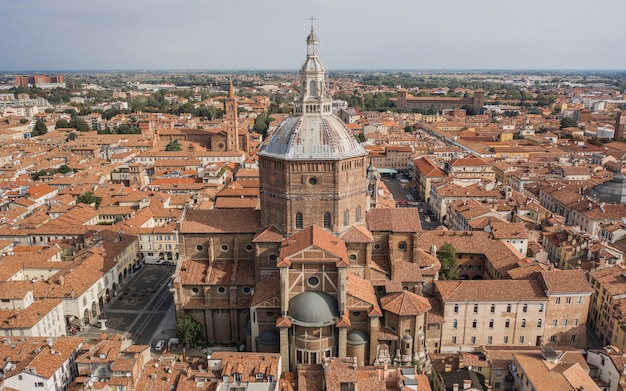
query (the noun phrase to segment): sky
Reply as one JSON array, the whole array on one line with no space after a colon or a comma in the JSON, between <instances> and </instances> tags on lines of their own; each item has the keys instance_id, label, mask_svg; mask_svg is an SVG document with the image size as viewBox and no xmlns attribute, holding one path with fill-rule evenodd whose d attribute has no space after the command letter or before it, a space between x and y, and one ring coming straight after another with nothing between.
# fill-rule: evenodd
<instances>
[{"instance_id":1,"label":"sky","mask_svg":"<svg viewBox=\"0 0 626 391\"><path fill-rule=\"evenodd\" d=\"M313 16L316 35L320 42L319 55L327 70L514 69L626 69L626 2L622 0L508 0L448 0L434 1L412 0L319 0L315 1L273 0L0 0L0 71L127 70L297 70L306 57L306 40Z\"/></svg>"}]
</instances>

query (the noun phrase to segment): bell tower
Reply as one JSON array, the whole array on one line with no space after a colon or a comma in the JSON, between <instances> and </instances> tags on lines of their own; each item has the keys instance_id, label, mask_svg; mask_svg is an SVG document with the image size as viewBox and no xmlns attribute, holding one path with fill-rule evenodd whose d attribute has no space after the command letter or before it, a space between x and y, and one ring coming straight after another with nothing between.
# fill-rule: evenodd
<instances>
[{"instance_id":1,"label":"bell tower","mask_svg":"<svg viewBox=\"0 0 626 391\"><path fill-rule=\"evenodd\" d=\"M230 79L228 94L225 100L225 114L227 137L227 143L226 150L229 152L235 152L239 150L238 120L237 105L237 100L232 81Z\"/></svg>"}]
</instances>

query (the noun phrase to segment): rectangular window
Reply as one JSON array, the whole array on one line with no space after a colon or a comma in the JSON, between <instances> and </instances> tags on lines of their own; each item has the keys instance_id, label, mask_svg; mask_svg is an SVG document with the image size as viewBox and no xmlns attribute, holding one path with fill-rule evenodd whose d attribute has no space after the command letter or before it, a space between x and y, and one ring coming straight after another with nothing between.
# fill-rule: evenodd
<instances>
[{"instance_id":1,"label":"rectangular window","mask_svg":"<svg viewBox=\"0 0 626 391\"><path fill-rule=\"evenodd\" d=\"M566 304L571 304L571 301L572 297L566 297Z\"/></svg>"},{"instance_id":2,"label":"rectangular window","mask_svg":"<svg viewBox=\"0 0 626 391\"><path fill-rule=\"evenodd\" d=\"M578 296L577 298L577 302L575 303L580 304L582 303L582 296Z\"/></svg>"},{"instance_id":3,"label":"rectangular window","mask_svg":"<svg viewBox=\"0 0 626 391\"><path fill-rule=\"evenodd\" d=\"M476 342L476 338L477 337L473 336L471 338L471 344L475 344Z\"/></svg>"},{"instance_id":4,"label":"rectangular window","mask_svg":"<svg viewBox=\"0 0 626 391\"><path fill-rule=\"evenodd\" d=\"M557 305L560 304L561 299L560 297L556 297L555 302Z\"/></svg>"},{"instance_id":5,"label":"rectangular window","mask_svg":"<svg viewBox=\"0 0 626 391\"><path fill-rule=\"evenodd\" d=\"M453 336L451 340L452 344L456 344L457 340L456 336Z\"/></svg>"},{"instance_id":6,"label":"rectangular window","mask_svg":"<svg viewBox=\"0 0 626 391\"><path fill-rule=\"evenodd\" d=\"M557 327L558 325L558 320L553 320L553 327Z\"/></svg>"},{"instance_id":7,"label":"rectangular window","mask_svg":"<svg viewBox=\"0 0 626 391\"><path fill-rule=\"evenodd\" d=\"M519 343L522 344L524 343L524 336L520 336L519 339Z\"/></svg>"},{"instance_id":8,"label":"rectangular window","mask_svg":"<svg viewBox=\"0 0 626 391\"><path fill-rule=\"evenodd\" d=\"M573 320L573 326L576 326L574 327L578 326L578 320L577 318Z\"/></svg>"},{"instance_id":9,"label":"rectangular window","mask_svg":"<svg viewBox=\"0 0 626 391\"><path fill-rule=\"evenodd\" d=\"M503 341L504 344L508 344L509 337L508 336L504 336Z\"/></svg>"},{"instance_id":10,"label":"rectangular window","mask_svg":"<svg viewBox=\"0 0 626 391\"><path fill-rule=\"evenodd\" d=\"M487 340L488 344L492 344L493 340L493 337L492 336L488 336Z\"/></svg>"},{"instance_id":11,"label":"rectangular window","mask_svg":"<svg viewBox=\"0 0 626 391\"><path fill-rule=\"evenodd\" d=\"M567 327L568 323L568 321L569 320L565 319L563 321L563 327Z\"/></svg>"}]
</instances>

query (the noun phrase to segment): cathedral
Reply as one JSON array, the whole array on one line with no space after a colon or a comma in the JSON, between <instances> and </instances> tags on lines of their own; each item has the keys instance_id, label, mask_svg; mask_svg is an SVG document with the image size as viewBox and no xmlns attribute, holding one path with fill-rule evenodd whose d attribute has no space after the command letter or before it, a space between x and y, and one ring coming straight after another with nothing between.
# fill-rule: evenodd
<instances>
[{"instance_id":1,"label":"cathedral","mask_svg":"<svg viewBox=\"0 0 626 391\"><path fill-rule=\"evenodd\" d=\"M209 343L244 343L248 351L281 353L283 371L293 371L300 364L322 363L324 357L355 357L359 365L394 363L408 365L424 360L427 352L427 315L434 303L422 295L433 292L440 265L434 254L437 249L424 250L415 245L421 228L417 208L376 208L378 176L368 163L367 153L341 121L331 113L332 101L325 82L325 69L318 56L318 40L312 27L307 40L306 59L300 70L299 93L293 103L293 113L283 121L259 151L260 210L185 210L178 227L181 257L174 279L173 289L177 315L191 314L203 327L204 340ZM228 146L238 141L229 138Z\"/></svg>"}]
</instances>

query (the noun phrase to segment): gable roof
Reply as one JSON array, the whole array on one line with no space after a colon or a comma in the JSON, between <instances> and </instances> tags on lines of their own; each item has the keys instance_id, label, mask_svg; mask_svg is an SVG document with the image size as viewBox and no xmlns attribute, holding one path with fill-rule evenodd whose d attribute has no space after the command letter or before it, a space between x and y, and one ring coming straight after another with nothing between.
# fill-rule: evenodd
<instances>
[{"instance_id":1,"label":"gable roof","mask_svg":"<svg viewBox=\"0 0 626 391\"><path fill-rule=\"evenodd\" d=\"M318 226L312 225L284 240L283 241L277 266L290 266L291 260L297 257L301 261L307 261L306 254L303 254L304 250L315 248L321 250L326 253L323 258L334 262L338 266L348 266L349 264L345 242L341 239L326 231ZM315 262L324 261L316 257Z\"/></svg>"}]
</instances>

